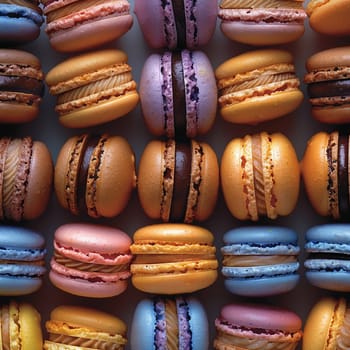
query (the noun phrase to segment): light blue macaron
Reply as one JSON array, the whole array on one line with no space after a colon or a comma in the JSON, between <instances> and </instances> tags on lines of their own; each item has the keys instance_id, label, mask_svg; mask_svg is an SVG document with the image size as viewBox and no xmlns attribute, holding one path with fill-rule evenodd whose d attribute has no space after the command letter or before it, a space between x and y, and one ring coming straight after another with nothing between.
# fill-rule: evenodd
<instances>
[{"instance_id":1,"label":"light blue macaron","mask_svg":"<svg viewBox=\"0 0 350 350\"><path fill-rule=\"evenodd\" d=\"M306 237L305 250L308 254L304 264L306 272L306 277L311 284L317 287L333 291L350 292L350 224L326 224L312 227L306 232Z\"/></svg>"},{"instance_id":2,"label":"light blue macaron","mask_svg":"<svg viewBox=\"0 0 350 350\"><path fill-rule=\"evenodd\" d=\"M130 340L131 350L154 350L162 348L168 336L169 329L173 329L174 333L178 337L179 349L208 350L209 346L209 327L206 313L202 305L196 298L177 296L175 297L158 297L141 300L136 307L133 317L131 328L131 335ZM166 315L171 304L177 306L172 309L176 310L172 316ZM173 326L166 323L169 319L173 319Z\"/></svg>"},{"instance_id":3,"label":"light blue macaron","mask_svg":"<svg viewBox=\"0 0 350 350\"><path fill-rule=\"evenodd\" d=\"M29 294L38 290L42 284L42 278L46 271L44 258L46 254L45 243L44 238L40 234L28 229L22 227L8 226L0 226L0 295L5 296L13 296Z\"/></svg>"},{"instance_id":4,"label":"light blue macaron","mask_svg":"<svg viewBox=\"0 0 350 350\"><path fill-rule=\"evenodd\" d=\"M222 267L222 273L225 279L225 286L227 290L234 294L252 297L259 297L268 296L285 293L293 289L297 284L299 280L299 276L298 271L299 267L298 256L300 249L298 245L298 238L296 232L289 228L277 226L250 226L236 228L229 231L223 237L224 244L221 250L223 256Z\"/></svg>"},{"instance_id":5,"label":"light blue macaron","mask_svg":"<svg viewBox=\"0 0 350 350\"><path fill-rule=\"evenodd\" d=\"M40 8L35 9L30 7L22 6L15 4L0 4L0 43L5 44L24 44L34 40L40 35L40 28L44 20Z\"/></svg>"}]
</instances>

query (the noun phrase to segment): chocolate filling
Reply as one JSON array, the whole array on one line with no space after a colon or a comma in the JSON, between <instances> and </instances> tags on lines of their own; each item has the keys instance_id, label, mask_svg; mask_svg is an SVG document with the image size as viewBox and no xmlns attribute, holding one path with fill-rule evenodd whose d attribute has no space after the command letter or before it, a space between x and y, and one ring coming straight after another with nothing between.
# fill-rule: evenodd
<instances>
[{"instance_id":1,"label":"chocolate filling","mask_svg":"<svg viewBox=\"0 0 350 350\"><path fill-rule=\"evenodd\" d=\"M76 199L78 204L78 208L79 212L87 212L86 200L85 199L86 189L87 183L88 173L91 157L95 149L99 142L100 137L95 135L89 135L86 140L81 155L81 162L79 167L77 176L78 176L77 186L76 193Z\"/></svg>"},{"instance_id":2,"label":"chocolate filling","mask_svg":"<svg viewBox=\"0 0 350 350\"><path fill-rule=\"evenodd\" d=\"M348 216L350 211L349 194L349 173L348 164L349 142L349 136L344 134L339 134L338 147L338 193L339 209L340 217L344 217Z\"/></svg>"},{"instance_id":3,"label":"chocolate filling","mask_svg":"<svg viewBox=\"0 0 350 350\"><path fill-rule=\"evenodd\" d=\"M309 84L307 88L309 97L312 98L333 97L338 96L350 96L350 79L344 79L346 80L341 80L325 81L313 83Z\"/></svg>"},{"instance_id":4,"label":"chocolate filling","mask_svg":"<svg viewBox=\"0 0 350 350\"><path fill-rule=\"evenodd\" d=\"M350 260L350 255L346 254L329 253L321 252L315 252L308 254L307 259L323 259L327 260L331 259L340 260Z\"/></svg>"},{"instance_id":5,"label":"chocolate filling","mask_svg":"<svg viewBox=\"0 0 350 350\"><path fill-rule=\"evenodd\" d=\"M24 77L8 76L0 75L0 91L7 91L24 93L29 94L33 94L42 97L44 94L44 86L43 82L33 78Z\"/></svg>"},{"instance_id":6,"label":"chocolate filling","mask_svg":"<svg viewBox=\"0 0 350 350\"><path fill-rule=\"evenodd\" d=\"M174 115L174 124L175 134L178 139L186 136L186 102L185 87L183 65L181 55L181 53L172 53L172 83L173 93Z\"/></svg>"},{"instance_id":7,"label":"chocolate filling","mask_svg":"<svg viewBox=\"0 0 350 350\"><path fill-rule=\"evenodd\" d=\"M172 5L174 14L176 30L177 34L177 46L180 47L186 47L186 18L185 13L184 0L172 0Z\"/></svg>"},{"instance_id":8,"label":"chocolate filling","mask_svg":"<svg viewBox=\"0 0 350 350\"><path fill-rule=\"evenodd\" d=\"M176 222L179 221L183 221L185 217L187 206L187 200L189 192L191 175L191 168L192 154L191 145L190 141L185 143L177 143L175 151L175 163L174 182L174 186L171 206L170 217L170 221Z\"/></svg>"}]
</instances>

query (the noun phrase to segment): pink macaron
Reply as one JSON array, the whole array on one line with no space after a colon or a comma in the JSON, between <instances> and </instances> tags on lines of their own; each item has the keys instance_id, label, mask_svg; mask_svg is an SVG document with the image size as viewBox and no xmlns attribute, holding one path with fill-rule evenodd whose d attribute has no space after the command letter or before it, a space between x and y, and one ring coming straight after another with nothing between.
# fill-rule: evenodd
<instances>
[{"instance_id":1,"label":"pink macaron","mask_svg":"<svg viewBox=\"0 0 350 350\"><path fill-rule=\"evenodd\" d=\"M154 135L180 138L185 137L192 138L208 132L211 128L215 120L217 103L217 90L214 72L208 57L202 51L190 51L186 49L175 53L170 51L160 54L153 54L146 60L141 74L140 85L140 95L143 114L148 129Z\"/></svg>"},{"instance_id":2,"label":"pink macaron","mask_svg":"<svg viewBox=\"0 0 350 350\"><path fill-rule=\"evenodd\" d=\"M166 48L172 50L178 48L183 48L194 49L206 45L210 40L215 30L217 15L217 2L212 0L203 0L199 1L185 0L174 1L152 0L135 0L135 6L134 10L146 42L150 47L155 49Z\"/></svg>"},{"instance_id":3,"label":"pink macaron","mask_svg":"<svg viewBox=\"0 0 350 350\"><path fill-rule=\"evenodd\" d=\"M126 290L130 274L129 267L132 257L129 249L131 242L130 237L125 233L119 229L100 225L84 223L71 223L60 226L56 231L54 237L54 254L51 260L51 270L49 276L52 283L58 288L68 293L75 295L96 298L102 298L115 296L121 294Z\"/></svg>"},{"instance_id":4,"label":"pink macaron","mask_svg":"<svg viewBox=\"0 0 350 350\"><path fill-rule=\"evenodd\" d=\"M242 304L233 303L224 306L221 311L219 316L215 321L215 325L217 333L214 342L214 349L218 350L227 349L257 349L261 350L276 349L285 349L292 350L296 348L302 336L302 322L299 316L289 310L268 305L248 303Z\"/></svg>"}]
</instances>

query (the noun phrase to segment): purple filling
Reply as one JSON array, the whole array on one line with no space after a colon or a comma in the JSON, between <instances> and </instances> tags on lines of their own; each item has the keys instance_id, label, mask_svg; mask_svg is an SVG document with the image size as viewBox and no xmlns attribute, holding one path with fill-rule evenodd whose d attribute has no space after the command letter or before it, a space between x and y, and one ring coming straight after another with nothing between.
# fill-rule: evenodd
<instances>
[{"instance_id":1,"label":"purple filling","mask_svg":"<svg viewBox=\"0 0 350 350\"><path fill-rule=\"evenodd\" d=\"M154 309L156 320L154 336L154 346L156 350L167 350L166 331L166 325L165 308L165 304L162 299L158 299L154 301Z\"/></svg>"},{"instance_id":2,"label":"purple filling","mask_svg":"<svg viewBox=\"0 0 350 350\"><path fill-rule=\"evenodd\" d=\"M193 349L192 342L192 332L190 328L190 324L189 322L191 317L190 316L188 303L182 298L181 299L180 297L176 299L178 317L179 337L179 349L182 350L191 350Z\"/></svg>"}]
</instances>

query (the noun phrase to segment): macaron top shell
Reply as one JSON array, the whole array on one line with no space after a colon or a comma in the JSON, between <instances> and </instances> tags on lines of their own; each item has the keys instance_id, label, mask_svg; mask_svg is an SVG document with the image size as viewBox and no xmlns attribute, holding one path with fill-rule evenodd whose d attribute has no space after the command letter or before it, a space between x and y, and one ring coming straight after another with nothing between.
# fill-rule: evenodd
<instances>
[{"instance_id":1,"label":"macaron top shell","mask_svg":"<svg viewBox=\"0 0 350 350\"><path fill-rule=\"evenodd\" d=\"M349 315L345 298L322 297L312 308L308 316L305 324L302 345L303 350L313 349L314 350L333 350L338 349L337 343L342 341L342 334L340 330L344 323L345 314Z\"/></svg>"},{"instance_id":2,"label":"macaron top shell","mask_svg":"<svg viewBox=\"0 0 350 350\"><path fill-rule=\"evenodd\" d=\"M312 226L306 233L306 240L314 242L314 244L325 242L339 246L339 247L344 246L344 250L349 250L350 246L350 225L346 224L326 224L322 225Z\"/></svg>"},{"instance_id":3,"label":"macaron top shell","mask_svg":"<svg viewBox=\"0 0 350 350\"><path fill-rule=\"evenodd\" d=\"M23 50L11 49L1 49L0 52L0 63L7 64L29 65L30 66L36 69L41 69L41 64L39 59L34 55L29 52Z\"/></svg>"},{"instance_id":4,"label":"macaron top shell","mask_svg":"<svg viewBox=\"0 0 350 350\"><path fill-rule=\"evenodd\" d=\"M292 333L300 331L302 324L301 319L293 312L288 310L280 309L276 307L264 305L246 304L238 304L232 303L223 307L220 314L220 318L234 326L246 329L258 329L267 330L266 334L270 334L270 331L277 331Z\"/></svg>"}]
</instances>

